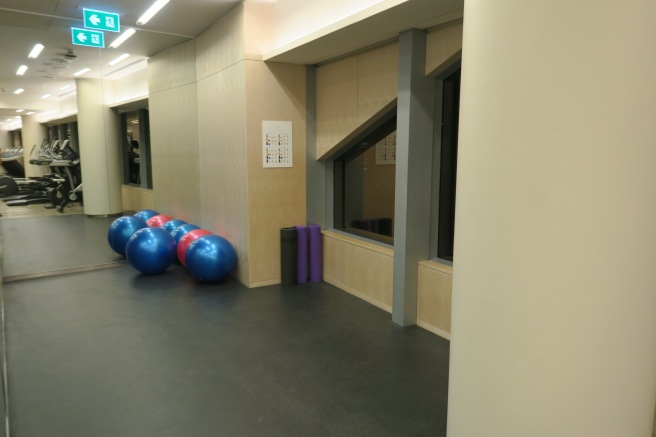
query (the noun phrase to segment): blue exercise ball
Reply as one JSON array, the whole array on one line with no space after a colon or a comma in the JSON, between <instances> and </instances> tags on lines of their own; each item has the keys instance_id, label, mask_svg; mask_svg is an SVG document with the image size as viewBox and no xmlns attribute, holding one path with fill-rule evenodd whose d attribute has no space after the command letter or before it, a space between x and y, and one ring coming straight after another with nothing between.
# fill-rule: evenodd
<instances>
[{"instance_id":1,"label":"blue exercise ball","mask_svg":"<svg viewBox=\"0 0 656 437\"><path fill-rule=\"evenodd\" d=\"M199 238L192 242L187 249L185 257L187 269L194 277L203 282L218 282L225 278L236 267L237 261L237 255L235 250L231 244L224 238L217 235L206 235Z\"/></svg>"},{"instance_id":2,"label":"blue exercise ball","mask_svg":"<svg viewBox=\"0 0 656 437\"><path fill-rule=\"evenodd\" d=\"M138 212L133 215L147 222L150 218L160 214L158 212L153 210L147 209Z\"/></svg>"},{"instance_id":3,"label":"blue exercise ball","mask_svg":"<svg viewBox=\"0 0 656 437\"><path fill-rule=\"evenodd\" d=\"M200 229L199 227L193 224L188 224L188 223L179 226L173 230L171 234L176 242L176 246L180 241L180 240L184 235L193 230Z\"/></svg>"},{"instance_id":4,"label":"blue exercise ball","mask_svg":"<svg viewBox=\"0 0 656 437\"><path fill-rule=\"evenodd\" d=\"M161 228L147 227L137 231L128 241L126 247L126 256L131 265L139 271L145 274L157 274L162 273L168 269L171 265L176 256L176 247L174 239L168 232Z\"/></svg>"},{"instance_id":5,"label":"blue exercise ball","mask_svg":"<svg viewBox=\"0 0 656 437\"><path fill-rule=\"evenodd\" d=\"M187 222L182 220L177 219L173 219L166 222L162 225L162 229L163 227L167 232L171 233L178 227L182 225L187 224Z\"/></svg>"},{"instance_id":6,"label":"blue exercise ball","mask_svg":"<svg viewBox=\"0 0 656 437\"><path fill-rule=\"evenodd\" d=\"M108 230L107 236L109 244L113 251L120 255L125 257L126 244L135 232L148 226L145 221L137 217L131 216L125 216L117 219L111 224Z\"/></svg>"}]
</instances>

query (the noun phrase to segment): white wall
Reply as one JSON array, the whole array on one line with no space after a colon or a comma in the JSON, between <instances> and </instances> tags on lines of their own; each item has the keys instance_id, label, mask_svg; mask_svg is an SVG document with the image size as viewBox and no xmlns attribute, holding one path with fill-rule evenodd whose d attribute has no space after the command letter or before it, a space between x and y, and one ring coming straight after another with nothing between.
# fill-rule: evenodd
<instances>
[{"instance_id":1,"label":"white wall","mask_svg":"<svg viewBox=\"0 0 656 437\"><path fill-rule=\"evenodd\" d=\"M629 0L619 3L500 0L469 0L465 2L453 296L452 332L448 424L448 437L646 437L651 435L656 393L656 171L656 135L653 118L656 95L656 58L647 54L656 38L656 4L651 0Z\"/></svg>"},{"instance_id":2,"label":"white wall","mask_svg":"<svg viewBox=\"0 0 656 437\"><path fill-rule=\"evenodd\" d=\"M148 69L144 68L135 72L130 75L120 79L113 81L113 94L112 103L117 103L129 100L148 96Z\"/></svg>"},{"instance_id":3,"label":"white wall","mask_svg":"<svg viewBox=\"0 0 656 437\"><path fill-rule=\"evenodd\" d=\"M275 49L285 45L364 10L377 5L384 10L409 0L283 0L279 0L274 4L273 13L274 33L273 37Z\"/></svg>"}]
</instances>

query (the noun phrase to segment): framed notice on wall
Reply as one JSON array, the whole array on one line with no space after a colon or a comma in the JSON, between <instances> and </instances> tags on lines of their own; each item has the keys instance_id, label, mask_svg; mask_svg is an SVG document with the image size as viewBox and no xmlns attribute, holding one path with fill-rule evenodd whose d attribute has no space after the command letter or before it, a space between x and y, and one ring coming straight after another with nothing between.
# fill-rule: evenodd
<instances>
[{"instance_id":1,"label":"framed notice on wall","mask_svg":"<svg viewBox=\"0 0 656 437\"><path fill-rule=\"evenodd\" d=\"M289 167L293 167L292 158L292 121L262 121L263 160L263 168Z\"/></svg>"}]
</instances>

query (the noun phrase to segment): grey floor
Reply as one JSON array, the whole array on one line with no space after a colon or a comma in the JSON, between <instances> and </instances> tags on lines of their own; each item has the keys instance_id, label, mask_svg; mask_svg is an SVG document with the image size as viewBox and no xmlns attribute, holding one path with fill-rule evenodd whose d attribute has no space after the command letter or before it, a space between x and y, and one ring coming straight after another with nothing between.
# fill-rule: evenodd
<instances>
[{"instance_id":1,"label":"grey floor","mask_svg":"<svg viewBox=\"0 0 656 437\"><path fill-rule=\"evenodd\" d=\"M3 285L8 383L8 401L11 437L113 436L445 436L449 343L419 328L401 329L391 323L389 314L325 283L290 287L272 286L249 290L234 280L214 285L198 284L178 265L159 276L143 276L124 263L117 267L41 278L14 280ZM4 257L22 268L24 262L48 270L58 270L61 260L34 264L32 253L41 253L42 245L53 244L46 234L70 227L100 233L97 219L66 216L25 222L25 227L41 229L45 237L22 245L14 239L26 237L21 225L2 223ZM81 266L106 260L106 244L98 245L96 235L85 235L75 247L64 243L59 254Z\"/></svg>"}]
</instances>

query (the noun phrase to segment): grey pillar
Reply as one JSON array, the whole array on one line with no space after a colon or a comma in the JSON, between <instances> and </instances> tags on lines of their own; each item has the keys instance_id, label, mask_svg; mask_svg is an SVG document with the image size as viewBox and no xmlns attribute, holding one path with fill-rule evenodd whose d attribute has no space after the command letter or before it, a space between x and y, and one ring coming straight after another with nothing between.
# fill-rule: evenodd
<instances>
[{"instance_id":1,"label":"grey pillar","mask_svg":"<svg viewBox=\"0 0 656 437\"><path fill-rule=\"evenodd\" d=\"M307 66L306 85L306 115L307 119L306 140L306 208L307 222L310 224L318 224L325 228L327 227L326 217L327 217L326 191L327 185L326 162L317 161L316 146L316 66Z\"/></svg>"},{"instance_id":2,"label":"grey pillar","mask_svg":"<svg viewBox=\"0 0 656 437\"><path fill-rule=\"evenodd\" d=\"M404 326L416 324L418 262L427 259L429 254L430 210L434 100L434 79L425 76L426 31L411 29L400 34L399 59L399 82L398 87L396 176L395 199L393 304L392 319L394 323Z\"/></svg>"}]
</instances>

